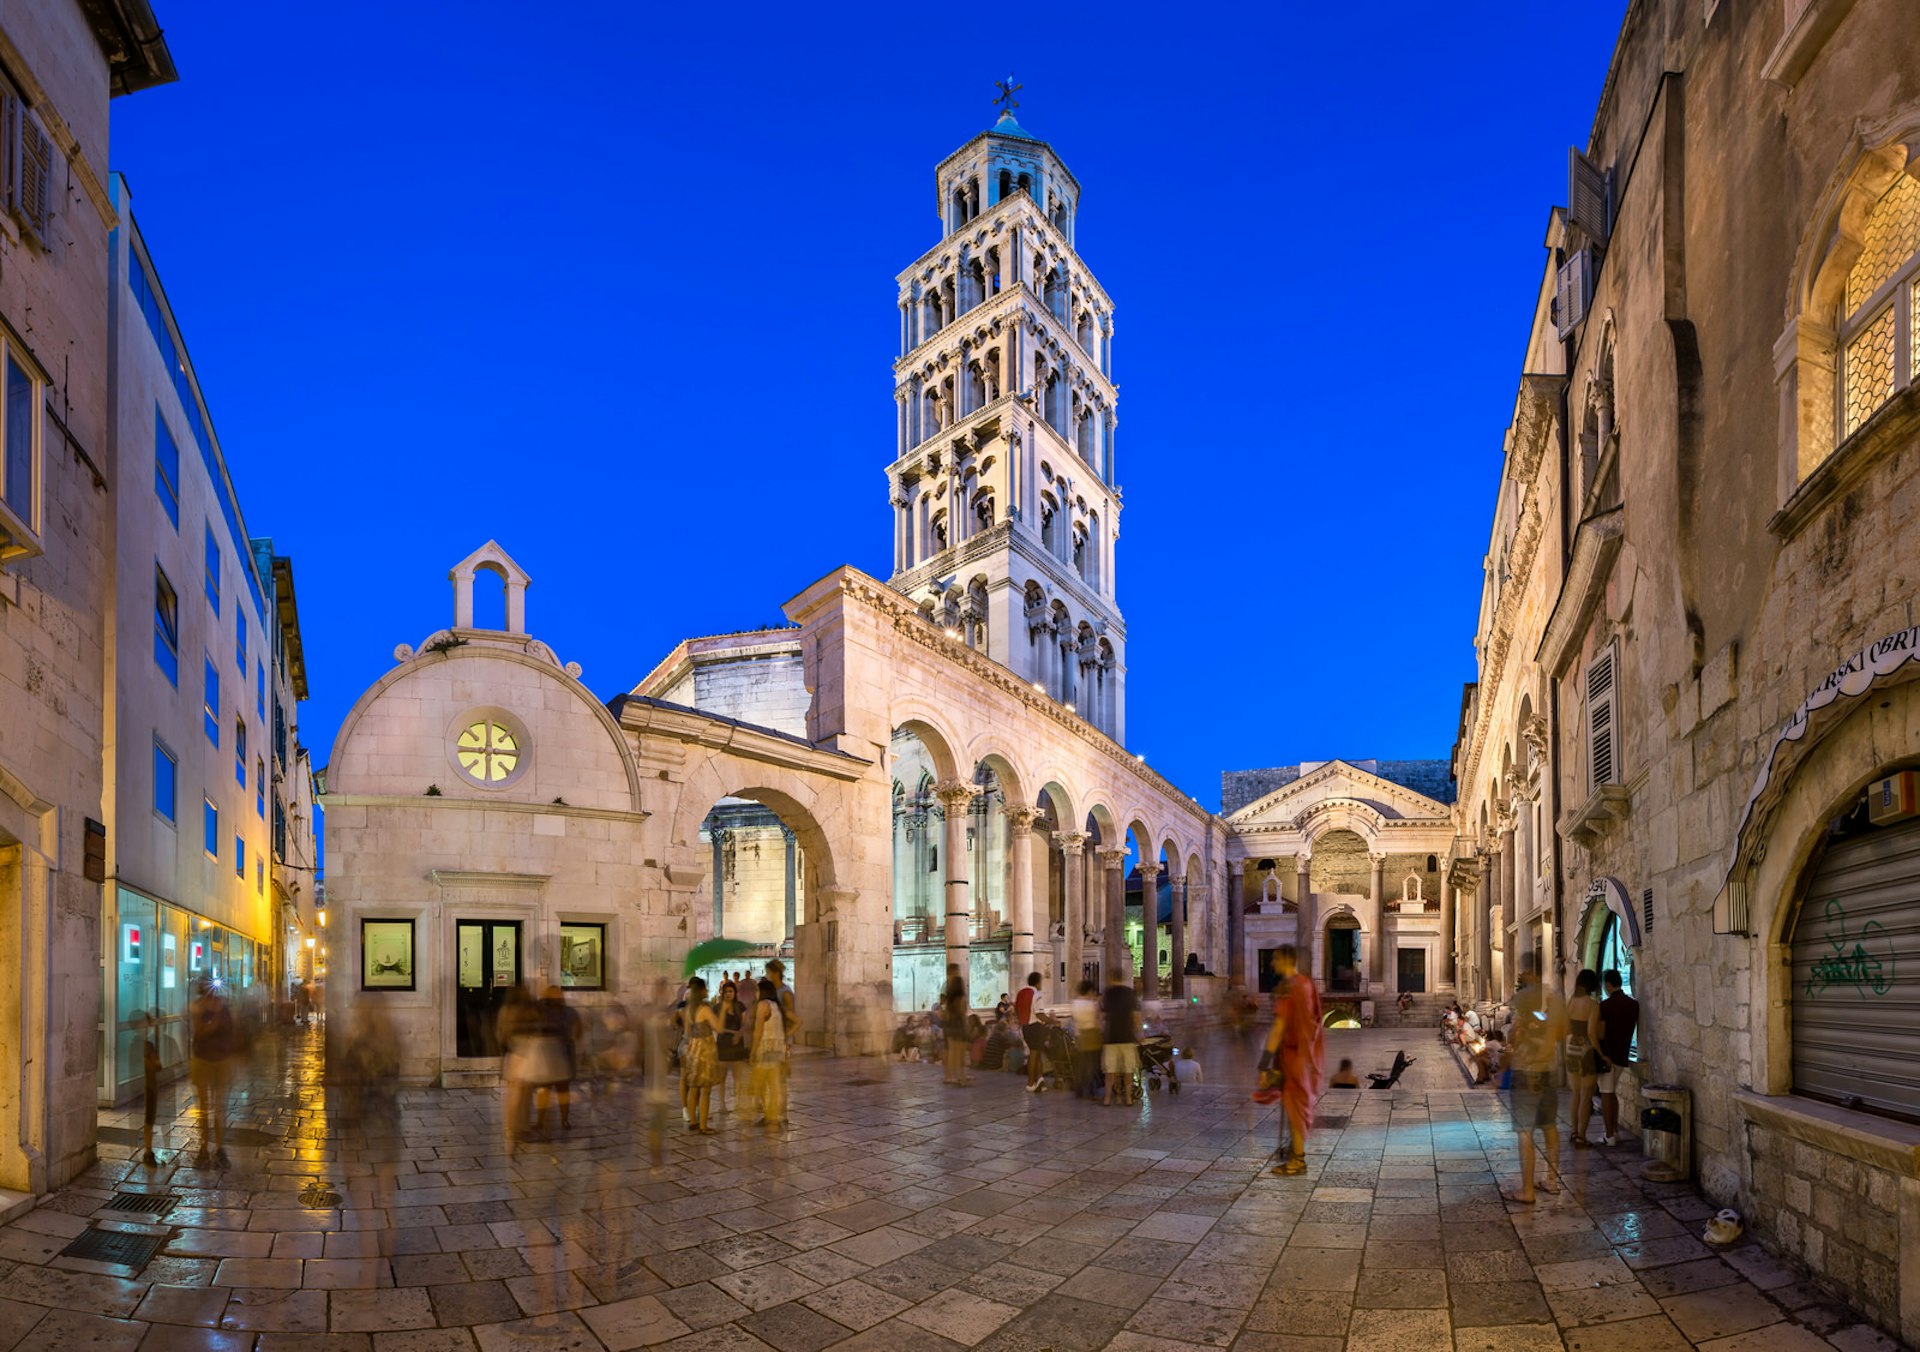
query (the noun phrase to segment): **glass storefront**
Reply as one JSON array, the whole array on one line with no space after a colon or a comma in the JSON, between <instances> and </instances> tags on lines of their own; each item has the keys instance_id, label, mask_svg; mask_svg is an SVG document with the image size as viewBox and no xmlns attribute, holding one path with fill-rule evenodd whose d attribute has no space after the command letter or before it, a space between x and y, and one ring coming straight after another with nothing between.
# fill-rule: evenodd
<instances>
[{"instance_id":1,"label":"glass storefront","mask_svg":"<svg viewBox=\"0 0 1920 1352\"><path fill-rule=\"evenodd\" d=\"M271 956L267 946L184 910L122 887L114 889L110 923L111 961L104 984L101 1035L101 1082L103 1102L124 1103L142 1093L144 1066L143 1050L149 1014L153 1017L165 1075L184 1073L188 1050L186 1011L194 983L203 976L214 982L232 1004L237 1020L248 1029L264 1027L272 1011Z\"/></svg>"}]
</instances>

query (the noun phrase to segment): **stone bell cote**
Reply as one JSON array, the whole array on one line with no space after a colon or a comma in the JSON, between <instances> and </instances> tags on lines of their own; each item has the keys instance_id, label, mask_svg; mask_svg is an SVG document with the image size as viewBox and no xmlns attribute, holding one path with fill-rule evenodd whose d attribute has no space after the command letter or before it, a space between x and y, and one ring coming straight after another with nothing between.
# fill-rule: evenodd
<instances>
[{"instance_id":1,"label":"stone bell cote","mask_svg":"<svg viewBox=\"0 0 1920 1352\"><path fill-rule=\"evenodd\" d=\"M474 629L474 580L477 570L491 572L503 581L505 593L505 632L517 635L526 634L525 609L525 593L532 579L493 539L489 541L454 567L449 574L455 593L455 629Z\"/></svg>"}]
</instances>

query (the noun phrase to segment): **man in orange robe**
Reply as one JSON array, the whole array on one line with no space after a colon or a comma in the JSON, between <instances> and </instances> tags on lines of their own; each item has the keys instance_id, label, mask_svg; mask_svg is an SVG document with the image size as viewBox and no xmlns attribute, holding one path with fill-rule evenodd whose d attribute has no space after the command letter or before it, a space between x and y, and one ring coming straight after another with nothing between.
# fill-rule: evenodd
<instances>
[{"instance_id":1,"label":"man in orange robe","mask_svg":"<svg viewBox=\"0 0 1920 1352\"><path fill-rule=\"evenodd\" d=\"M1276 949L1271 964L1280 981L1274 991L1274 1018L1259 1067L1263 1074L1280 1078L1283 1127L1288 1137L1282 1141L1283 1161L1270 1172L1283 1177L1305 1173L1304 1150L1324 1072L1324 1034L1320 996L1309 975L1297 969L1297 949L1291 944Z\"/></svg>"}]
</instances>

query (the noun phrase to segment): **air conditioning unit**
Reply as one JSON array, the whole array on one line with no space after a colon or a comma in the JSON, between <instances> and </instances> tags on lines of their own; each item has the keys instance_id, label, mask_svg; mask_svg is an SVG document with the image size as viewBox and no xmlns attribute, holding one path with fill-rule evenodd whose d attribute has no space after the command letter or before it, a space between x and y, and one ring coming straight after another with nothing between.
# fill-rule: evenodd
<instances>
[{"instance_id":1,"label":"air conditioning unit","mask_svg":"<svg viewBox=\"0 0 1920 1352\"><path fill-rule=\"evenodd\" d=\"M1889 824L1920 814L1920 772L1905 771L1884 778L1871 785L1867 792L1869 821L1877 825Z\"/></svg>"}]
</instances>

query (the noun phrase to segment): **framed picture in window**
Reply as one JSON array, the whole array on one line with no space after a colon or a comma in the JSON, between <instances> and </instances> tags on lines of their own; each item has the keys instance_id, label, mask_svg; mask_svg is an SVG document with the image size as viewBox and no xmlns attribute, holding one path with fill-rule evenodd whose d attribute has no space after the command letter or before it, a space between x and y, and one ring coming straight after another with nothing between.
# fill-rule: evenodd
<instances>
[{"instance_id":1,"label":"framed picture in window","mask_svg":"<svg viewBox=\"0 0 1920 1352\"><path fill-rule=\"evenodd\" d=\"M593 990L605 989L605 925L589 923L563 923L560 927L560 983L563 988Z\"/></svg>"},{"instance_id":2,"label":"framed picture in window","mask_svg":"<svg viewBox=\"0 0 1920 1352\"><path fill-rule=\"evenodd\" d=\"M412 920L385 920L363 919L361 923L362 990L411 990L415 988L414 924Z\"/></svg>"}]
</instances>

